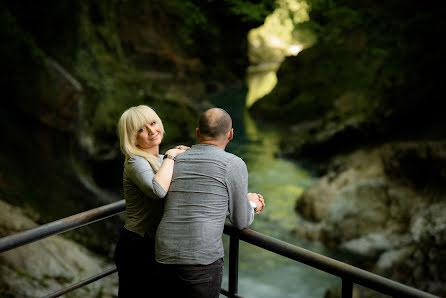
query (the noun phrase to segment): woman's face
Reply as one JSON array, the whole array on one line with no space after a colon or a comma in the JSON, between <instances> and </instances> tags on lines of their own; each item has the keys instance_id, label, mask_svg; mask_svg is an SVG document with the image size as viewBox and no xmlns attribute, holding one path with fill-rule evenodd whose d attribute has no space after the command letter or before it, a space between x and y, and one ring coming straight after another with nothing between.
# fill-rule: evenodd
<instances>
[{"instance_id":1,"label":"woman's face","mask_svg":"<svg viewBox=\"0 0 446 298\"><path fill-rule=\"evenodd\" d=\"M159 146L162 140L163 136L161 126L157 122L153 121L153 122L145 124L143 127L138 130L136 137L136 146L141 149L150 153L154 154L158 154Z\"/></svg>"}]
</instances>

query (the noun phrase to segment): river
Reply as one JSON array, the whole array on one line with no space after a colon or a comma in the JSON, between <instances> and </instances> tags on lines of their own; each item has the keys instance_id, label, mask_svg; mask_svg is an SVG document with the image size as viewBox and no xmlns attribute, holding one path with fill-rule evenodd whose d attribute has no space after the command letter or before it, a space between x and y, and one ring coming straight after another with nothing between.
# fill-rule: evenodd
<instances>
[{"instance_id":1,"label":"river","mask_svg":"<svg viewBox=\"0 0 446 298\"><path fill-rule=\"evenodd\" d=\"M230 113L233 119L234 138L225 150L239 156L246 162L249 174L249 192L261 193L264 197L266 203L266 207L262 214L256 216L254 221L250 228L264 234L312 251L331 257L339 259L343 257L330 251L319 243L310 242L292 235L292 230L297 227L297 215L294 209L297 196L315 182L315 177L311 175L309 171L301 167L297 162L276 157L279 147L279 133L260 123L255 123L244 108L245 90L236 89L225 93L211 96L211 101L215 106L222 107ZM325 292L328 288L341 286L341 280L329 274L241 241L239 256L239 281L238 294L246 298L277 297L286 297L319 298L324 297ZM228 268L229 236L224 235L223 239L225 247L225 269L222 287L228 290Z\"/></svg>"}]
</instances>

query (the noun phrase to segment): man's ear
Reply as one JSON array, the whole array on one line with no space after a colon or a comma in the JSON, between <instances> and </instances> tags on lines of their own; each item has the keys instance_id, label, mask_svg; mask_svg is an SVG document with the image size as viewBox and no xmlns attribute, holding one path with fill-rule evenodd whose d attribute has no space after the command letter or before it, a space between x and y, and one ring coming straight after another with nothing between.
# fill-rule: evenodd
<instances>
[{"instance_id":1,"label":"man's ear","mask_svg":"<svg viewBox=\"0 0 446 298\"><path fill-rule=\"evenodd\" d=\"M233 128L231 128L228 135L228 141L231 141L233 138Z\"/></svg>"},{"instance_id":2,"label":"man's ear","mask_svg":"<svg viewBox=\"0 0 446 298\"><path fill-rule=\"evenodd\" d=\"M196 134L198 141L200 138L200 132L199 128L196 128Z\"/></svg>"}]
</instances>

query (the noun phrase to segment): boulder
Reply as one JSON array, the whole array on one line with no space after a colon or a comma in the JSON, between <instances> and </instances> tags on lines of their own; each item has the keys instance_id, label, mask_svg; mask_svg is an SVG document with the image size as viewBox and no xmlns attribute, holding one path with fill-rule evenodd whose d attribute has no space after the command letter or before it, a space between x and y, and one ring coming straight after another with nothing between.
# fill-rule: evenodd
<instances>
[{"instance_id":1,"label":"boulder","mask_svg":"<svg viewBox=\"0 0 446 298\"><path fill-rule=\"evenodd\" d=\"M352 154L335 158L328 167L327 173L311 188L305 191L298 200L296 209L301 212L295 235L321 241L328 246L337 248L355 257L355 265L419 289L441 296L446 294L446 274L442 268L446 261L446 197L443 180L445 165L444 141L418 143L411 142L385 144L368 151L360 150Z\"/></svg>"},{"instance_id":2,"label":"boulder","mask_svg":"<svg viewBox=\"0 0 446 298\"><path fill-rule=\"evenodd\" d=\"M41 297L49 294L104 271L114 266L111 262L103 257L94 254L81 245L57 235L4 252L0 257L0 297ZM0 236L2 237L38 226L32 219L28 218L22 210L0 200ZM72 292L69 297L117 297L118 282L116 273Z\"/></svg>"},{"instance_id":3,"label":"boulder","mask_svg":"<svg viewBox=\"0 0 446 298\"><path fill-rule=\"evenodd\" d=\"M328 167L327 173L317 181L314 186L304 192L299 198L296 203L296 209L305 219L318 222L325 218L330 207L334 200L343 190L347 186L357 184L359 181L381 177L384 175L383 168L379 154L374 151L370 152L365 150L359 150L349 156L339 156L334 159Z\"/></svg>"},{"instance_id":4,"label":"boulder","mask_svg":"<svg viewBox=\"0 0 446 298\"><path fill-rule=\"evenodd\" d=\"M388 197L387 192L388 186L385 179L371 179L358 182L358 184L347 187L343 190L331 205L324 220L321 230L321 240L330 246L335 246L346 241L359 238L364 235L385 229L389 212L388 207Z\"/></svg>"}]
</instances>

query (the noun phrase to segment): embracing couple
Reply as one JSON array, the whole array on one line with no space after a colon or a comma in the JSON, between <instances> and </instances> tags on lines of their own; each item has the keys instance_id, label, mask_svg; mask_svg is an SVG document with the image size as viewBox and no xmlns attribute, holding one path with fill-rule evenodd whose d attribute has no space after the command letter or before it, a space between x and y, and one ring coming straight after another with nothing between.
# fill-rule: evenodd
<instances>
[{"instance_id":1,"label":"embracing couple","mask_svg":"<svg viewBox=\"0 0 446 298\"><path fill-rule=\"evenodd\" d=\"M123 192L126 203L126 220L115 250L115 262L118 268L119 282L119 297L149 297L160 291L166 297L219 297L223 273L223 262L224 252L222 236L226 218L239 229L245 228L251 224L255 214L260 214L265 206L262 195L255 193L248 193L248 173L244 160L224 150L233 137L232 119L227 112L219 108L212 108L201 114L196 131L198 143L190 147L181 145L166 151L164 155L160 154L159 149L164 133L162 121L153 109L144 105L129 108L123 113L118 124L118 130L121 150L125 157L123 176Z\"/></svg>"}]
</instances>

